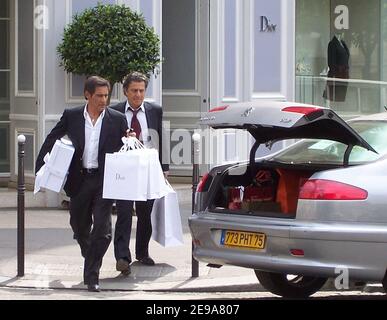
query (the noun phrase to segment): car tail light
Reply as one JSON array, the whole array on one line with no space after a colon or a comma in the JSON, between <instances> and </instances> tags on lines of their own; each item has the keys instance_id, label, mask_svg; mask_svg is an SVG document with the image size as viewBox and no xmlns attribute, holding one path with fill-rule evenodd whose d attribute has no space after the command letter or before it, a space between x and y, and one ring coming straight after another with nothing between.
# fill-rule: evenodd
<instances>
[{"instance_id":1,"label":"car tail light","mask_svg":"<svg viewBox=\"0 0 387 320\"><path fill-rule=\"evenodd\" d=\"M210 113L215 112L223 111L227 109L229 106L227 105L228 106L223 106L212 108L214 109L209 110Z\"/></svg>"},{"instance_id":2,"label":"car tail light","mask_svg":"<svg viewBox=\"0 0 387 320\"><path fill-rule=\"evenodd\" d=\"M321 111L323 109L316 107L311 107L295 106L293 107L287 107L283 109L282 110L282 111L289 112L298 113L306 115L308 115L312 113L317 111Z\"/></svg>"},{"instance_id":3,"label":"car tail light","mask_svg":"<svg viewBox=\"0 0 387 320\"><path fill-rule=\"evenodd\" d=\"M209 186L210 183L212 179L208 179L211 177L208 173L203 176L198 185L197 188L196 192L206 192L208 190Z\"/></svg>"},{"instance_id":4,"label":"car tail light","mask_svg":"<svg viewBox=\"0 0 387 320\"><path fill-rule=\"evenodd\" d=\"M367 199L368 195L367 191L358 187L343 183L335 181L315 179L313 180L308 180L301 188L299 195L299 199L320 200L363 200Z\"/></svg>"}]
</instances>

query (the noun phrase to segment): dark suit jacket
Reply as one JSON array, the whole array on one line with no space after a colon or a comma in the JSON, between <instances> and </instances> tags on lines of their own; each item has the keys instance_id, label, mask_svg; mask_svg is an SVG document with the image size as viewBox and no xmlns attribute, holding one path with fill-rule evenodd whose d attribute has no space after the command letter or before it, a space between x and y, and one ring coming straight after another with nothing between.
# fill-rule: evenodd
<instances>
[{"instance_id":1,"label":"dark suit jacket","mask_svg":"<svg viewBox=\"0 0 387 320\"><path fill-rule=\"evenodd\" d=\"M349 78L349 60L350 54L349 49L346 44L343 40L340 41L335 35L328 45L328 64L329 68L328 77L344 78L345 79Z\"/></svg>"},{"instance_id":2,"label":"dark suit jacket","mask_svg":"<svg viewBox=\"0 0 387 320\"><path fill-rule=\"evenodd\" d=\"M66 135L72 141L75 151L69 170L69 172L64 189L67 195L71 197L76 195L82 182L83 178L81 171L82 167L82 160L85 143L85 129L84 106L74 108L65 110L60 120L52 130L45 140L42 146L36 161L36 172L42 167L44 163L43 159L47 152L50 152L56 140L61 138ZM121 138L125 136L128 128L126 118L119 112L107 108L103 119L99 143L98 163L102 178L105 164L105 154L117 152L121 148L122 144Z\"/></svg>"},{"instance_id":3,"label":"dark suit jacket","mask_svg":"<svg viewBox=\"0 0 387 320\"><path fill-rule=\"evenodd\" d=\"M163 161L163 153L168 152L165 149L166 143L163 144L163 134L165 134L162 126L163 112L161 106L152 103L144 102L144 106L147 122L148 128L150 131L150 136L149 138L153 145L159 152L159 157L162 168L164 172L169 171L169 165L167 161ZM113 109L125 114L126 101L124 101L108 108Z\"/></svg>"},{"instance_id":4,"label":"dark suit jacket","mask_svg":"<svg viewBox=\"0 0 387 320\"><path fill-rule=\"evenodd\" d=\"M335 35L328 45L328 64L329 68L328 75L329 78L336 78L349 79L349 64L350 52L348 47L344 41L338 39ZM348 84L347 82L338 82L329 80L324 91L323 96L324 98L329 100L342 102L345 101Z\"/></svg>"}]
</instances>

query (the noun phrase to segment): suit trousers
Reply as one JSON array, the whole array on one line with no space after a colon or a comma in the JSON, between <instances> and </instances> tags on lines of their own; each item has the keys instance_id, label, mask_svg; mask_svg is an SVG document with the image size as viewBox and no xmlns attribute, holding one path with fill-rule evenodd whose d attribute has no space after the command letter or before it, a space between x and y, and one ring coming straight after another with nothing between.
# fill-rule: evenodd
<instances>
[{"instance_id":1,"label":"suit trousers","mask_svg":"<svg viewBox=\"0 0 387 320\"><path fill-rule=\"evenodd\" d=\"M117 219L115 227L114 242L114 252L116 260L123 259L127 259L130 263L132 260L129 245L131 235L132 223L133 201L124 201L118 200L116 204L117 208ZM137 223L136 238L135 251L136 259L140 259L149 256L149 244L152 233L151 216L154 200L149 200L147 201L135 201L136 209Z\"/></svg>"},{"instance_id":2,"label":"suit trousers","mask_svg":"<svg viewBox=\"0 0 387 320\"><path fill-rule=\"evenodd\" d=\"M70 224L74 233L74 237L78 242L80 246L82 255L85 259L84 266L84 284L99 284L99 274L103 258L109 246L112 236L111 212L113 201L102 198L103 180L100 173L94 174L85 174L83 181L78 194L70 199Z\"/></svg>"}]
</instances>

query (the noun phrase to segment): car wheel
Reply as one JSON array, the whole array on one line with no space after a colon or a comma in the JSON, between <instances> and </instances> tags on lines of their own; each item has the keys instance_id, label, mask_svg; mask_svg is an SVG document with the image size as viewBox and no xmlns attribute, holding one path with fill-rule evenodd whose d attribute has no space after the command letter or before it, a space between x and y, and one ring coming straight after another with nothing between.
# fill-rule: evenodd
<instances>
[{"instance_id":1,"label":"car wheel","mask_svg":"<svg viewBox=\"0 0 387 320\"><path fill-rule=\"evenodd\" d=\"M277 295L288 298L306 298L313 294L322 288L326 282L328 278L313 277L311 276L293 275L267 272L255 270L256 277L262 286L270 292Z\"/></svg>"}]
</instances>

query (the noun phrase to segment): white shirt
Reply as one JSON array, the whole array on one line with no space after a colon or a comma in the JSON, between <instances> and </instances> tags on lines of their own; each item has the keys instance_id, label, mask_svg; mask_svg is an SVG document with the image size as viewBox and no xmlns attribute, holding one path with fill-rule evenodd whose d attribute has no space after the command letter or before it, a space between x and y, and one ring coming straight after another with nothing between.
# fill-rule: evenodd
<instances>
[{"instance_id":1,"label":"white shirt","mask_svg":"<svg viewBox=\"0 0 387 320\"><path fill-rule=\"evenodd\" d=\"M94 126L90 116L87 111L87 103L84 110L85 126L85 142L84 151L82 159L82 163L84 168L90 169L94 168L98 168L98 158L99 142L101 131L102 125L102 121L105 114L105 111L102 112L96 121Z\"/></svg>"},{"instance_id":2,"label":"white shirt","mask_svg":"<svg viewBox=\"0 0 387 320\"><path fill-rule=\"evenodd\" d=\"M140 107L140 109L137 114L137 118L140 124L141 128L141 134L140 141L141 139L146 147L149 142L148 131L148 127L145 110L143 102ZM131 107L128 102L126 102L125 113L129 128L130 128L131 123L133 115L132 111L130 110L135 110L135 109Z\"/></svg>"}]
</instances>

